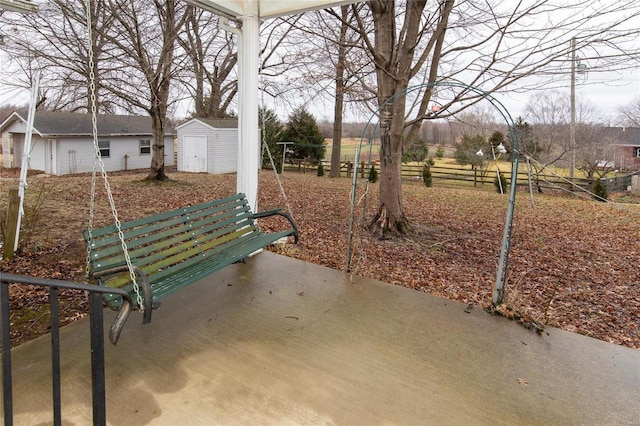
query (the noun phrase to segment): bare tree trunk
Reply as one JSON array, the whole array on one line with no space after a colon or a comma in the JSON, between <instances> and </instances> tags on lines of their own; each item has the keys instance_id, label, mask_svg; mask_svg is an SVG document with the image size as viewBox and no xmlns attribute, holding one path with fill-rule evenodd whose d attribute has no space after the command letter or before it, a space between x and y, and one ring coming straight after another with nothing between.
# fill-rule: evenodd
<instances>
[{"instance_id":1,"label":"bare tree trunk","mask_svg":"<svg viewBox=\"0 0 640 426\"><path fill-rule=\"evenodd\" d=\"M393 147L400 143L400 137L396 137L395 143L392 135L387 131L382 136L380 152L380 196L378 210L376 214L370 223L369 227L373 234L381 238L389 238L401 234L406 234L410 229L409 223L402 210L402 202L401 181L402 153Z\"/></svg>"},{"instance_id":2,"label":"bare tree trunk","mask_svg":"<svg viewBox=\"0 0 640 426\"><path fill-rule=\"evenodd\" d=\"M408 221L402 210L401 172L402 168L402 135L405 123L405 112L406 98L401 95L390 105L384 105L393 95L405 93L412 74L411 68L421 13L426 1L408 1L404 27L404 39L396 40L396 27L395 2L391 1L376 0L369 3L374 18L375 47L372 51L374 57L378 87L378 100L386 129L382 139L380 151L380 196L378 210L370 224L371 233L382 238L406 234L410 229Z\"/></svg>"},{"instance_id":3,"label":"bare tree trunk","mask_svg":"<svg viewBox=\"0 0 640 426\"><path fill-rule=\"evenodd\" d=\"M161 117L160 114L152 114L153 130L152 159L149 173L146 178L148 180L153 180L162 181L169 180L165 173L165 164L164 125L165 117Z\"/></svg>"},{"instance_id":4,"label":"bare tree trunk","mask_svg":"<svg viewBox=\"0 0 640 426\"><path fill-rule=\"evenodd\" d=\"M129 106L145 110L152 120L152 156L149 173L146 179L162 181L167 179L165 172L165 152L164 139L171 83L174 77L175 65L174 60L176 39L183 29L186 21L193 11L193 6L185 6L176 0L158 1L143 3L139 0L127 0L126 5L114 0L109 0L112 14L116 18L114 33L108 35L109 39L120 51L127 68L132 71L127 78L117 81L111 81L108 89ZM148 28L140 24L150 20L155 24ZM157 49L149 49L145 43L153 43L157 45ZM152 33L149 28L154 28Z\"/></svg>"},{"instance_id":5,"label":"bare tree trunk","mask_svg":"<svg viewBox=\"0 0 640 426\"><path fill-rule=\"evenodd\" d=\"M341 6L341 15L342 19L338 49L338 60L336 64L336 76L335 80L336 84L335 93L333 135L332 144L330 177L339 177L340 171L340 165L342 129L342 118L344 106L345 73L346 47L346 35L348 27L347 20L348 6Z\"/></svg>"}]
</instances>

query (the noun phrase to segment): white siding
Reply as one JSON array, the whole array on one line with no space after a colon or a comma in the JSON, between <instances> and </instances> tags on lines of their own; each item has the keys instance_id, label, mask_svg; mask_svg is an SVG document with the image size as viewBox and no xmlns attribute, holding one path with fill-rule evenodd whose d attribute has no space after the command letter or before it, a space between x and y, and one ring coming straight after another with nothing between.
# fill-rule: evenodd
<instances>
[{"instance_id":1,"label":"white siding","mask_svg":"<svg viewBox=\"0 0 640 426\"><path fill-rule=\"evenodd\" d=\"M93 169L94 149L92 140L85 138L60 138L58 145L58 162L57 169L59 174L62 175L73 173L82 173L91 172ZM108 159L104 159L106 165Z\"/></svg>"},{"instance_id":2,"label":"white siding","mask_svg":"<svg viewBox=\"0 0 640 426\"><path fill-rule=\"evenodd\" d=\"M152 154L140 154L139 139L151 139L151 136L144 136L114 137L100 136L99 141L110 141L109 157L102 157L107 172L125 170L125 155L128 155L126 166L127 170L150 168ZM86 138L66 138L60 140L57 154L58 162L58 174L81 173L93 171L94 151L93 140ZM165 166L174 166L173 145L173 137L168 135L165 139Z\"/></svg>"},{"instance_id":3,"label":"white siding","mask_svg":"<svg viewBox=\"0 0 640 426\"><path fill-rule=\"evenodd\" d=\"M219 174L237 172L238 138L238 134L237 129L217 129L212 132L214 142L209 144L209 167L210 173Z\"/></svg>"},{"instance_id":4,"label":"white siding","mask_svg":"<svg viewBox=\"0 0 640 426\"><path fill-rule=\"evenodd\" d=\"M46 167L45 161L47 153L44 140L42 138L34 136L33 134L31 142L31 151L29 155L29 169L36 170L45 171ZM20 135L22 140L19 144L14 141L14 146L15 150L20 152L14 152L14 161L16 161L16 167L21 167L21 158L24 147L24 135Z\"/></svg>"}]
</instances>

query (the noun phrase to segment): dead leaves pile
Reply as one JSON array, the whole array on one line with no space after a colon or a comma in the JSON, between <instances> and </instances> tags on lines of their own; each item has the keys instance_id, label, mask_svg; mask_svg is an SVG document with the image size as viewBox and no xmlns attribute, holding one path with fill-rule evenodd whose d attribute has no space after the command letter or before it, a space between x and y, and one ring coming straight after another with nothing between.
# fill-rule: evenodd
<instances>
[{"instance_id":1,"label":"dead leaves pile","mask_svg":"<svg viewBox=\"0 0 640 426\"><path fill-rule=\"evenodd\" d=\"M640 248L640 205L628 204L616 206L568 197L536 195L534 208L529 203L528 194L523 192L517 200L505 304L493 309L539 331L545 326L553 326L633 348L640 348L640 270L637 265ZM369 186L366 198L358 191L353 241L352 271L356 274L415 289L483 308L490 307L508 199L488 188L473 189L426 187L418 182L406 182L403 187L404 211L413 228L406 238L383 241L373 238L359 226L374 215L377 202L377 184ZM259 210L290 205L301 232L300 243L275 249L288 256L337 269L345 270L349 223L351 179L320 178L312 174L287 173L280 177L286 196L286 202L272 171L263 171L260 176ZM33 179L31 185L50 185L51 189L41 218L43 222L29 244L15 261L2 263L2 271L81 281L86 254L80 233L87 225L90 176L79 175L70 177ZM115 174L109 178L121 221L229 195L235 193L235 175L168 173L172 181L163 186L142 182L146 171ZM96 208L96 226L103 226L113 221L102 186ZM266 232L286 226L286 222L265 221L260 224ZM71 309L82 312L81 297L68 299ZM24 340L46 331L46 327L34 333L23 332ZM6 194L0 194L0 202L6 203Z\"/></svg>"}]
</instances>

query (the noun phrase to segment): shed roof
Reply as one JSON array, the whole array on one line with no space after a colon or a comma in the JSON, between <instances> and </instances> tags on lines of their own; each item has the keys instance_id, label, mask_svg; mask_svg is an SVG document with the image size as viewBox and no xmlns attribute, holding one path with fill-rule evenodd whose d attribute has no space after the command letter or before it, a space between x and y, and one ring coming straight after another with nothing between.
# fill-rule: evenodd
<instances>
[{"instance_id":1,"label":"shed roof","mask_svg":"<svg viewBox=\"0 0 640 426\"><path fill-rule=\"evenodd\" d=\"M238 119L219 119L197 118L193 118L177 126L176 131L187 125L194 122L198 122L213 129L238 129Z\"/></svg>"},{"instance_id":2,"label":"shed roof","mask_svg":"<svg viewBox=\"0 0 640 426\"><path fill-rule=\"evenodd\" d=\"M34 118L34 131L43 136L92 136L92 116L88 114L54 111L37 111ZM146 116L118 115L97 115L97 122L98 135L103 136L130 135L152 135L152 121L150 117ZM9 124L18 120L27 121L17 113L14 113L0 125L0 131ZM172 135L174 130L170 123L165 130L165 135Z\"/></svg>"}]
</instances>

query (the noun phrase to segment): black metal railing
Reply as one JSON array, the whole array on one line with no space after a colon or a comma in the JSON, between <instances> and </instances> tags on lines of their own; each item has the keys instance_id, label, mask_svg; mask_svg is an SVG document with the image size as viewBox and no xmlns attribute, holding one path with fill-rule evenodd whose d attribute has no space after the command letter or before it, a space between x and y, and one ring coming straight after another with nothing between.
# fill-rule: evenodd
<instances>
[{"instance_id":1,"label":"black metal railing","mask_svg":"<svg viewBox=\"0 0 640 426\"><path fill-rule=\"evenodd\" d=\"M79 290L88 292L89 303L92 388L93 425L106 425L105 384L104 327L102 293L120 294L123 298L123 310L130 308L132 302L130 296L123 290L87 284L17 275L0 272L0 316L2 332L2 358L4 425L9 426L13 425L13 392L11 356L11 332L9 294L9 284L43 287L49 288L49 301L51 317L51 361L52 365L53 425L62 425L61 400L60 350L59 289Z\"/></svg>"}]
</instances>

